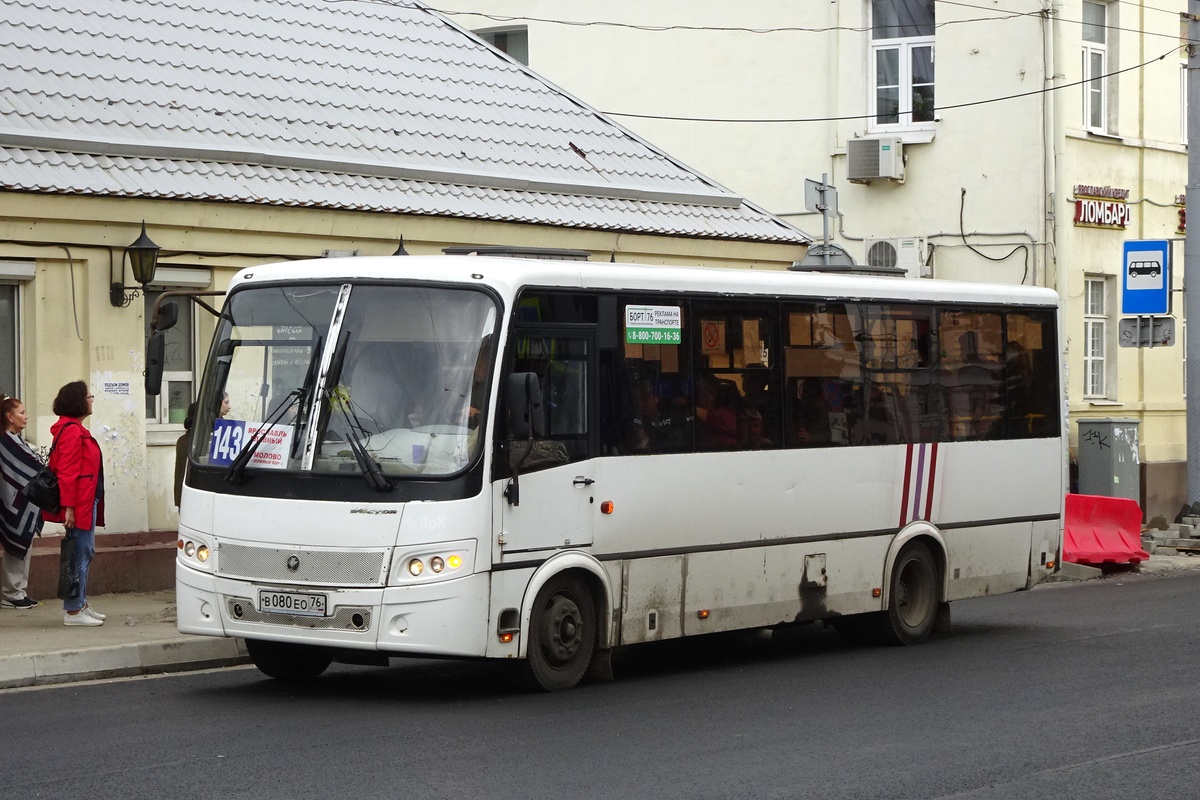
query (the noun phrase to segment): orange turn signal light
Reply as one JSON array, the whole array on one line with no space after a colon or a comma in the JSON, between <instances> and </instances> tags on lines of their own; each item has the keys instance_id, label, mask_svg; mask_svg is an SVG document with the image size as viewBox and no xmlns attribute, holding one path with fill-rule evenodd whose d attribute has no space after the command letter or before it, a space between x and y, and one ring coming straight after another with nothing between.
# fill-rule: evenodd
<instances>
[{"instance_id":1,"label":"orange turn signal light","mask_svg":"<svg viewBox=\"0 0 1200 800\"><path fill-rule=\"evenodd\" d=\"M614 503L611 501L603 501L600 505L600 509L602 514L612 514L614 510Z\"/></svg>"},{"instance_id":2,"label":"orange turn signal light","mask_svg":"<svg viewBox=\"0 0 1200 800\"><path fill-rule=\"evenodd\" d=\"M872 588L872 598L880 598L882 595L882 591L880 587Z\"/></svg>"},{"instance_id":3,"label":"orange turn signal light","mask_svg":"<svg viewBox=\"0 0 1200 800\"><path fill-rule=\"evenodd\" d=\"M514 634L510 632L500 632L499 635L499 641L504 644L511 643L514 637Z\"/></svg>"},{"instance_id":4,"label":"orange turn signal light","mask_svg":"<svg viewBox=\"0 0 1200 800\"><path fill-rule=\"evenodd\" d=\"M698 618L702 620L709 618L710 612L708 609L703 609L698 611Z\"/></svg>"}]
</instances>

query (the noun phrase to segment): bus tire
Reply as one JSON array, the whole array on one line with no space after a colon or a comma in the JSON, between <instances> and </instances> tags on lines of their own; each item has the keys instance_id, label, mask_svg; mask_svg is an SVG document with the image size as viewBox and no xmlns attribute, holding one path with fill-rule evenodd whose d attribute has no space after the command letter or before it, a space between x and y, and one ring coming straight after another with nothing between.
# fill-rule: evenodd
<instances>
[{"instance_id":1,"label":"bus tire","mask_svg":"<svg viewBox=\"0 0 1200 800\"><path fill-rule=\"evenodd\" d=\"M246 643L247 651L255 666L268 677L285 681L303 681L315 678L324 672L332 661L332 654L323 648L308 646L248 639Z\"/></svg>"},{"instance_id":2,"label":"bus tire","mask_svg":"<svg viewBox=\"0 0 1200 800\"><path fill-rule=\"evenodd\" d=\"M598 628L593 598L582 581L568 574L554 577L538 592L531 614L526 664L528 673L536 687L548 692L571 689L579 683L587 672L595 650Z\"/></svg>"},{"instance_id":3,"label":"bus tire","mask_svg":"<svg viewBox=\"0 0 1200 800\"><path fill-rule=\"evenodd\" d=\"M938 569L933 556L925 544L913 543L903 549L894 563L891 576L889 608L878 616L880 643L891 645L908 645L920 643L930 635L936 621L939 602L938 579Z\"/></svg>"}]
</instances>

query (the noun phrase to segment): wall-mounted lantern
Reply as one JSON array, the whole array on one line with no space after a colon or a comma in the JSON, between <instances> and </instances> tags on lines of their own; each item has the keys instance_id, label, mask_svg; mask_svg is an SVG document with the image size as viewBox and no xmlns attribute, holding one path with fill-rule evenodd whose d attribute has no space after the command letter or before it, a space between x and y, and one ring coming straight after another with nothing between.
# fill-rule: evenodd
<instances>
[{"instance_id":1,"label":"wall-mounted lantern","mask_svg":"<svg viewBox=\"0 0 1200 800\"><path fill-rule=\"evenodd\" d=\"M140 236L131 244L126 247L123 255L120 280L113 280L110 286L110 304L115 307L127 307L154 278L160 248L147 235L145 223L143 220ZM140 287L127 287L124 283L124 259L127 257L130 264L134 279Z\"/></svg>"}]
</instances>

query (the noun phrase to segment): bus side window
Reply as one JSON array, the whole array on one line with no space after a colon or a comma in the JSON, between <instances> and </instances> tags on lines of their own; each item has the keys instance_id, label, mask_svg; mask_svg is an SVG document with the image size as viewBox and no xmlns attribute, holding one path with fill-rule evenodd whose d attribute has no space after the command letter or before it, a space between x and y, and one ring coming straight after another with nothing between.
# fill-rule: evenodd
<instances>
[{"instance_id":1,"label":"bus side window","mask_svg":"<svg viewBox=\"0 0 1200 800\"><path fill-rule=\"evenodd\" d=\"M785 446L796 448L839 446L862 443L864 424L862 409L862 372L857 342L845 304L803 304L784 308L785 440Z\"/></svg>"},{"instance_id":2,"label":"bus side window","mask_svg":"<svg viewBox=\"0 0 1200 800\"><path fill-rule=\"evenodd\" d=\"M1056 330L1053 315L1044 311L1017 312L1005 315L1006 343L1005 347L1004 384L1007 407L1007 438L1027 438L1057 435L1059 422L1058 392L1059 376L1056 372Z\"/></svg>"},{"instance_id":3,"label":"bus side window","mask_svg":"<svg viewBox=\"0 0 1200 800\"><path fill-rule=\"evenodd\" d=\"M715 300L696 305L692 327L693 332L696 450L704 451L774 449L782 446L781 410L783 405L779 339L779 304L769 300Z\"/></svg>"},{"instance_id":4,"label":"bus side window","mask_svg":"<svg viewBox=\"0 0 1200 800\"><path fill-rule=\"evenodd\" d=\"M932 308L915 306L865 303L857 305L856 338L862 343L861 356L866 382L866 401L868 409L868 444L886 444L945 441L946 437L945 410L935 366L937 355L933 346Z\"/></svg>"},{"instance_id":5,"label":"bus side window","mask_svg":"<svg viewBox=\"0 0 1200 800\"><path fill-rule=\"evenodd\" d=\"M540 411L543 434L530 458L520 469L526 472L589 458L588 418L589 414L589 343L587 339L562 336L543 336L526 333L517 338L513 373L534 373L539 381L542 402Z\"/></svg>"},{"instance_id":6,"label":"bus side window","mask_svg":"<svg viewBox=\"0 0 1200 800\"><path fill-rule=\"evenodd\" d=\"M1004 366L1004 340L1001 314L995 311L949 310L939 314L939 338L941 350L940 381L949 419L949 438L953 441L962 441L1003 438L1006 422L1003 416L1004 387L1002 377Z\"/></svg>"},{"instance_id":7,"label":"bus side window","mask_svg":"<svg viewBox=\"0 0 1200 800\"><path fill-rule=\"evenodd\" d=\"M625 455L640 455L691 452L694 448L694 408L690 377L691 373L688 307L684 301L670 298L622 295L617 306L619 313L611 322L616 334L614 353L619 362L613 387L609 387L606 380L600 388L605 400L614 404L613 413L615 453ZM678 309L681 328L679 332L680 343L633 343L626 330L625 309L642 306L656 306Z\"/></svg>"}]
</instances>

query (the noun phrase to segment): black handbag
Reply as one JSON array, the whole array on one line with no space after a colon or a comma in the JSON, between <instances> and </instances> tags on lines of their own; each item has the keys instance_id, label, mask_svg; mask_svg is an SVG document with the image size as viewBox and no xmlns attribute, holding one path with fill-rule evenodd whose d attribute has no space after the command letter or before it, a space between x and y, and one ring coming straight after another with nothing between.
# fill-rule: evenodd
<instances>
[{"instance_id":1,"label":"black handbag","mask_svg":"<svg viewBox=\"0 0 1200 800\"><path fill-rule=\"evenodd\" d=\"M21 491L23 495L29 502L45 511L52 513L58 512L61 507L61 500L58 479L48 466L43 466L24 486Z\"/></svg>"},{"instance_id":2,"label":"black handbag","mask_svg":"<svg viewBox=\"0 0 1200 800\"><path fill-rule=\"evenodd\" d=\"M32 504L50 513L57 513L61 508L61 499L58 478L47 465L41 467L38 471L21 490L22 495ZM52 454L57 443L56 437L47 456L47 462Z\"/></svg>"}]
</instances>

